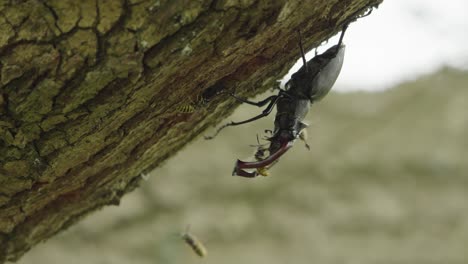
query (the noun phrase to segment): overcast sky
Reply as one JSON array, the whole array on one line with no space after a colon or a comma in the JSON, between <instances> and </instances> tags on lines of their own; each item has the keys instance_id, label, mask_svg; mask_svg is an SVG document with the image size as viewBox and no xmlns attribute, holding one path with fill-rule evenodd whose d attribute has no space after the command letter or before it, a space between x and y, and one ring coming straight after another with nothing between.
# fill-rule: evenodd
<instances>
[{"instance_id":1,"label":"overcast sky","mask_svg":"<svg viewBox=\"0 0 468 264\"><path fill-rule=\"evenodd\" d=\"M373 90L380 90L434 71L446 65L468 69L468 0L384 0L384 3L369 16L361 19L357 22L350 25L344 40L347 46L343 69L334 89L342 91L358 89ZM337 42L337 37L330 39L329 44L319 48L319 53ZM313 52L307 55L313 57Z\"/></svg>"}]
</instances>

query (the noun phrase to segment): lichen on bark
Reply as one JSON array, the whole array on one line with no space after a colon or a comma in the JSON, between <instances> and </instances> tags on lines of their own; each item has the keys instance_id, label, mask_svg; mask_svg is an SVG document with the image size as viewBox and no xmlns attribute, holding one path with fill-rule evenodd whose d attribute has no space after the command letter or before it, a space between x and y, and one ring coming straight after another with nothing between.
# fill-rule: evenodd
<instances>
[{"instance_id":1,"label":"lichen on bark","mask_svg":"<svg viewBox=\"0 0 468 264\"><path fill-rule=\"evenodd\" d=\"M84 1L26 0L22 1L5 1L0 5L0 261L16 260L30 248L72 224L88 213L105 205L118 203L121 196L136 187L142 174L156 167L208 127L213 125L232 112L236 103L227 96L214 96L221 90L233 90L248 97L274 86L276 79L284 74L298 57L296 31L301 28L306 48L312 48L338 31L344 22L365 11L365 7L377 6L382 0L310 1L265 0L249 1L123 0L88 0ZM201 95L209 96L209 103L191 113L177 112L182 106L196 102Z\"/></svg>"}]
</instances>

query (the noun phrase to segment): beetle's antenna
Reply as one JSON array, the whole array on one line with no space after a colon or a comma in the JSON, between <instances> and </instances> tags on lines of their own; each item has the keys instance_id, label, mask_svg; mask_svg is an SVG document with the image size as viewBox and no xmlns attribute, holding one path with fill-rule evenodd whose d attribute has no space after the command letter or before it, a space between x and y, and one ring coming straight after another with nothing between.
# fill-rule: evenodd
<instances>
[{"instance_id":1,"label":"beetle's antenna","mask_svg":"<svg viewBox=\"0 0 468 264\"><path fill-rule=\"evenodd\" d=\"M300 30L298 30L299 38L299 45L301 53L302 58L306 73L308 72L308 68L307 63L305 56L303 47L302 42L302 38Z\"/></svg>"}]
</instances>

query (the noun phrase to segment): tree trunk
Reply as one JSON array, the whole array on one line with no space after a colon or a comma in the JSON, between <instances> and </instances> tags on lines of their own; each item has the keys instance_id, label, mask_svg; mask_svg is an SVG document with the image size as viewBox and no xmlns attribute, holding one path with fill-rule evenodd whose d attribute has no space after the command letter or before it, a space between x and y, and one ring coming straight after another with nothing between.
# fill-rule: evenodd
<instances>
[{"instance_id":1,"label":"tree trunk","mask_svg":"<svg viewBox=\"0 0 468 264\"><path fill-rule=\"evenodd\" d=\"M135 188L143 175L156 167L203 131L231 113L237 103L220 91L235 91L249 97L273 86L299 57L297 31L301 30L305 47L312 48L339 31L344 23L365 12L365 7L377 6L383 0L323 0L307 1L285 0L219 0L215 1L161 0L12 0L0 2L0 262L15 261L31 247L73 224L86 214L108 204L118 204L121 196Z\"/></svg>"}]
</instances>

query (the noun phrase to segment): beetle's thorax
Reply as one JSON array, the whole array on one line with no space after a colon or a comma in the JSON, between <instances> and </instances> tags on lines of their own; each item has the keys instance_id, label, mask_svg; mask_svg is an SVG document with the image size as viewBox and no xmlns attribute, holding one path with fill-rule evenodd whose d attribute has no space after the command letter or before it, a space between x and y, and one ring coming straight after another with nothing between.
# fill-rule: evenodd
<instances>
[{"instance_id":1,"label":"beetle's thorax","mask_svg":"<svg viewBox=\"0 0 468 264\"><path fill-rule=\"evenodd\" d=\"M283 142L288 141L293 141L298 137L299 133L306 125L302 122L308 112L310 107L310 103L309 99L305 98L300 98L293 95L288 95L280 98L277 104L277 112L274 123L274 128L273 135L270 139L271 142L269 151L272 153L276 151L280 147Z\"/></svg>"}]
</instances>

